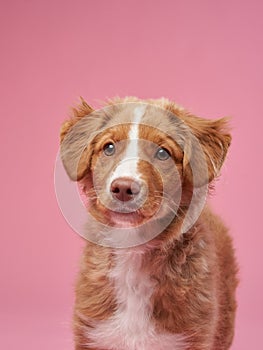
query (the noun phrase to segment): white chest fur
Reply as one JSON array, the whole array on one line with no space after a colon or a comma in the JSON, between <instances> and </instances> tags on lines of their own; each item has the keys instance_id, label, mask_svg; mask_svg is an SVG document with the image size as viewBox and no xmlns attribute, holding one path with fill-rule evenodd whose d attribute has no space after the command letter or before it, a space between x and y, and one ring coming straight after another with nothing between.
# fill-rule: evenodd
<instances>
[{"instance_id":1,"label":"white chest fur","mask_svg":"<svg viewBox=\"0 0 263 350\"><path fill-rule=\"evenodd\" d=\"M102 349L121 350L182 350L186 348L185 343L185 339L182 335L166 333L157 333L154 324L151 320L152 312L151 296L154 289L154 284L146 274L141 271L142 252L120 251L116 253L116 264L110 276L114 283L117 303L117 309L114 315L108 320L92 322L93 328L87 329L87 338L90 340L88 344Z\"/></svg>"}]
</instances>

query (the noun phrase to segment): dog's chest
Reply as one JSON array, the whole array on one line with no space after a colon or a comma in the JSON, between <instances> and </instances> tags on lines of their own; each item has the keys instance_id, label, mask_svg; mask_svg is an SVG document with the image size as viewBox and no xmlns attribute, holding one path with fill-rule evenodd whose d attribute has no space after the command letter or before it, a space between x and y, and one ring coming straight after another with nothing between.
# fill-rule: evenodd
<instances>
[{"instance_id":1,"label":"dog's chest","mask_svg":"<svg viewBox=\"0 0 263 350\"><path fill-rule=\"evenodd\" d=\"M121 252L116 255L116 265L109 275L114 284L117 308L114 314L110 319L93 323L94 328L89 329L87 335L90 340L90 344L99 348L117 350L160 350L162 349L181 350L185 349L184 337L178 334L162 333L157 332L154 324L152 320L152 315L153 309L151 297L153 293L155 286L154 282L150 280L149 276L141 270L142 257L141 253Z\"/></svg>"}]
</instances>

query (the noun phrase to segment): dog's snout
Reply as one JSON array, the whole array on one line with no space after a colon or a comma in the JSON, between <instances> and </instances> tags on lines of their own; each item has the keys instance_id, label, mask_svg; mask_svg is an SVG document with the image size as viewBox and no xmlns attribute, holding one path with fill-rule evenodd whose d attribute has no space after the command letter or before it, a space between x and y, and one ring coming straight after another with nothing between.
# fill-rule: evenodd
<instances>
[{"instance_id":1,"label":"dog's snout","mask_svg":"<svg viewBox=\"0 0 263 350\"><path fill-rule=\"evenodd\" d=\"M111 190L112 196L120 201L125 202L129 201L133 199L137 196L138 196L141 190L141 186L139 182L131 178L117 178L112 182L110 190Z\"/></svg>"}]
</instances>

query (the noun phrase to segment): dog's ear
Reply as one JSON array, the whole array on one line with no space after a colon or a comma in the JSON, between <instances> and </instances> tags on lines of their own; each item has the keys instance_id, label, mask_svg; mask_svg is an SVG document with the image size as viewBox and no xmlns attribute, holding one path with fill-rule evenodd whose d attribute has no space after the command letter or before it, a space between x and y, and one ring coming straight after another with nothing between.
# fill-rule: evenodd
<instances>
[{"instance_id":1,"label":"dog's ear","mask_svg":"<svg viewBox=\"0 0 263 350\"><path fill-rule=\"evenodd\" d=\"M81 96L80 98L81 102L77 107L73 107L72 110L73 115L70 119L65 121L62 125L60 131L60 143L62 143L66 135L72 127L84 117L88 115L94 111L94 109L89 105L87 103Z\"/></svg>"},{"instance_id":2,"label":"dog's ear","mask_svg":"<svg viewBox=\"0 0 263 350\"><path fill-rule=\"evenodd\" d=\"M185 142L184 159L184 173L188 180L192 182L194 177L194 185L198 187L205 185L211 182L214 178L218 176L227 154L227 152L231 142L231 136L229 132L228 122L228 118L223 118L215 120L209 120L193 116L188 114L183 120L189 128L190 136Z\"/></svg>"},{"instance_id":3,"label":"dog's ear","mask_svg":"<svg viewBox=\"0 0 263 350\"><path fill-rule=\"evenodd\" d=\"M73 116L62 124L60 135L60 154L65 169L69 177L75 181L81 180L85 175L89 168L92 149L91 141L92 136L99 128L102 121L91 106L81 97L81 102L77 107L73 108Z\"/></svg>"}]
</instances>

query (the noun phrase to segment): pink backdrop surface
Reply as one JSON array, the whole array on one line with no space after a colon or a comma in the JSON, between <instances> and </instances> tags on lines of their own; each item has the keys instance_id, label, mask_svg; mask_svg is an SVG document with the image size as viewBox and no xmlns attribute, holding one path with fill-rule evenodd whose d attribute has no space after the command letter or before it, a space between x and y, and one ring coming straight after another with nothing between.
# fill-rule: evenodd
<instances>
[{"instance_id":1,"label":"pink backdrop surface","mask_svg":"<svg viewBox=\"0 0 263 350\"><path fill-rule=\"evenodd\" d=\"M262 215L262 122L263 62L262 20L263 2L253 0L187 1L55 1L12 1L2 1L0 14L1 52L0 60L1 100L1 149L1 239L0 268L1 272L0 305L0 348L10 350L20 349L35 350L73 349L70 323L73 301L73 286L83 242L67 225L57 205L53 183L53 170L58 147L58 135L61 122L67 117L69 107L81 95L96 106L106 97L132 95L155 98L163 96L173 99L199 115L213 118L228 115L232 116L233 141L226 165L211 202L217 212L223 215L231 230L240 267L239 305L235 340L231 350L263 349L262 325L263 321L263 309L262 248L263 244Z\"/></svg>"}]
</instances>

